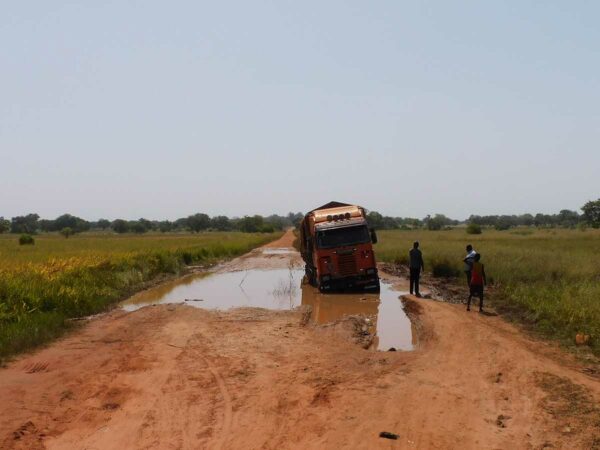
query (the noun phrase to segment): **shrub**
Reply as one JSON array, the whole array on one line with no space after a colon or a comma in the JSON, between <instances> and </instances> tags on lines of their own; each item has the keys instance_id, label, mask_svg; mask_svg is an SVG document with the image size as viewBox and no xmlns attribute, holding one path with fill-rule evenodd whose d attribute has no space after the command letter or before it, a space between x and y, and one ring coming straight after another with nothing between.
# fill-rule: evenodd
<instances>
[{"instance_id":1,"label":"shrub","mask_svg":"<svg viewBox=\"0 0 600 450\"><path fill-rule=\"evenodd\" d=\"M262 233L273 233L275 230L274 226L270 224L265 224L261 226L259 230Z\"/></svg>"},{"instance_id":2,"label":"shrub","mask_svg":"<svg viewBox=\"0 0 600 450\"><path fill-rule=\"evenodd\" d=\"M189 251L185 251L181 253L181 255L183 262L187 265L191 265L193 261L193 256L191 252Z\"/></svg>"},{"instance_id":3,"label":"shrub","mask_svg":"<svg viewBox=\"0 0 600 450\"><path fill-rule=\"evenodd\" d=\"M458 277L461 273L459 269L452 264L448 259L440 259L438 260L433 260L431 264L432 269L432 273L434 277Z\"/></svg>"},{"instance_id":4,"label":"shrub","mask_svg":"<svg viewBox=\"0 0 600 450\"><path fill-rule=\"evenodd\" d=\"M138 234L142 234L148 231L146 227L142 222L138 221L133 221L128 224L128 230Z\"/></svg>"},{"instance_id":5,"label":"shrub","mask_svg":"<svg viewBox=\"0 0 600 450\"><path fill-rule=\"evenodd\" d=\"M471 223L467 226L466 230L467 234L471 234L474 235L478 234L482 234L482 229L480 225L475 223Z\"/></svg>"},{"instance_id":6,"label":"shrub","mask_svg":"<svg viewBox=\"0 0 600 450\"><path fill-rule=\"evenodd\" d=\"M121 219L117 219L112 222L112 228L115 232L120 234L125 233L130 230L129 229L129 225L125 220Z\"/></svg>"},{"instance_id":7,"label":"shrub","mask_svg":"<svg viewBox=\"0 0 600 450\"><path fill-rule=\"evenodd\" d=\"M64 227L60 232L60 234L64 236L65 238L69 238L73 233L73 229L70 227Z\"/></svg>"},{"instance_id":8,"label":"shrub","mask_svg":"<svg viewBox=\"0 0 600 450\"><path fill-rule=\"evenodd\" d=\"M495 229L499 231L503 231L507 230L511 228L511 224L509 222L500 220L495 224Z\"/></svg>"},{"instance_id":9,"label":"shrub","mask_svg":"<svg viewBox=\"0 0 600 450\"><path fill-rule=\"evenodd\" d=\"M22 234L19 238L19 245L33 245L35 244L35 240L34 239L31 235L27 234Z\"/></svg>"}]
</instances>

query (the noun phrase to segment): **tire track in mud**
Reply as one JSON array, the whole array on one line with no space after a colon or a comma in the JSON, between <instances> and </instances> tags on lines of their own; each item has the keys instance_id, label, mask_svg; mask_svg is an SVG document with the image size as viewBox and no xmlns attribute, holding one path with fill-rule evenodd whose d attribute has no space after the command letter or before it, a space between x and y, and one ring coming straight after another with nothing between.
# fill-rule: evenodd
<instances>
[{"instance_id":1,"label":"tire track in mud","mask_svg":"<svg viewBox=\"0 0 600 450\"><path fill-rule=\"evenodd\" d=\"M203 350L207 350L201 342L201 336L195 335L187 344L184 351L189 351L190 355L198 360L202 361L211 375L221 395L223 403L222 408L222 412L216 423L216 428L219 428L218 435L212 438L217 441L210 447L218 450L222 449L228 436L230 435L232 429L233 415L232 399L224 379L216 365L211 362L210 358L206 356Z\"/></svg>"},{"instance_id":2,"label":"tire track in mud","mask_svg":"<svg viewBox=\"0 0 600 450\"><path fill-rule=\"evenodd\" d=\"M215 366L210 363L208 359L203 357L203 360L212 374L217 384L223 399L223 413L220 421L220 435L214 448L220 450L223 446L227 437L231 433L233 414L231 397L223 378Z\"/></svg>"}]
</instances>

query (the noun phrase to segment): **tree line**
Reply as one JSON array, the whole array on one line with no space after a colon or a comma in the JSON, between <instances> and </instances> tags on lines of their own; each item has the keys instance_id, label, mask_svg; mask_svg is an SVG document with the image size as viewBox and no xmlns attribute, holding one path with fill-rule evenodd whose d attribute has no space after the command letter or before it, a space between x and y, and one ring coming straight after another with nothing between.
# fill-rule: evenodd
<instances>
[{"instance_id":1,"label":"tree line","mask_svg":"<svg viewBox=\"0 0 600 450\"><path fill-rule=\"evenodd\" d=\"M271 232L294 226L302 219L303 214L290 212L287 216L272 215L265 217L259 215L231 218L221 215L212 217L203 213L198 213L172 221L166 220L150 220L143 218L136 220L117 219L110 221L106 219L100 219L96 221L89 221L70 214L64 214L54 219L41 219L39 215L34 213L14 217L10 220L0 217L0 233L33 234L40 232L59 232L66 236L87 231L112 231L116 233L135 233L142 234L148 232L178 232L185 231L198 232L211 230L216 231Z\"/></svg>"},{"instance_id":2,"label":"tree line","mask_svg":"<svg viewBox=\"0 0 600 450\"><path fill-rule=\"evenodd\" d=\"M303 218L303 214L290 212L286 216L272 215L265 217L259 215L230 218L222 215L212 217L203 213L197 213L174 221L164 220L160 221L141 218L137 220L118 219L111 221L104 219L89 221L66 213L52 220L41 219L37 213L13 217L10 221L0 216L0 233L7 232L33 234L40 232L61 232L67 237L71 234L92 230L101 231L105 230L120 233L145 233L151 231L170 232L187 231L198 232L210 230L219 231L271 232L298 225ZM488 215L472 215L465 221L454 220L442 214L429 215L422 219L385 216L376 211L370 211L367 215L369 226L378 229L414 229L425 228L431 230L439 230L463 224L492 227L503 230L518 226L555 227L566 227L571 228L582 225L600 228L600 199L588 202L581 208L582 213L565 209L556 214Z\"/></svg>"},{"instance_id":3,"label":"tree line","mask_svg":"<svg viewBox=\"0 0 600 450\"><path fill-rule=\"evenodd\" d=\"M460 221L449 218L442 214L429 215L422 219L384 216L378 212L372 211L368 213L367 218L370 226L377 229L412 229L425 228L431 230L438 230L459 225L467 225L471 224L492 227L498 230L506 230L518 226L555 227L571 228L582 225L600 228L600 199L593 201L589 201L581 208L582 214L565 208L556 214L550 214L494 215L471 215L466 221Z\"/></svg>"}]
</instances>

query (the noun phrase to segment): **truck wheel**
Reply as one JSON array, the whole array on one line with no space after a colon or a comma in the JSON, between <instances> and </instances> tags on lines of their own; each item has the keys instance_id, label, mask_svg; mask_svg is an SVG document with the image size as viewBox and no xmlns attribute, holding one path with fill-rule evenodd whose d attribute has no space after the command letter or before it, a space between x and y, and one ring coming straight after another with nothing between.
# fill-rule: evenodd
<instances>
[{"instance_id":1,"label":"truck wheel","mask_svg":"<svg viewBox=\"0 0 600 450\"><path fill-rule=\"evenodd\" d=\"M365 289L369 291L370 292L379 293L380 291L380 281L378 280L372 284L368 285Z\"/></svg>"},{"instance_id":2,"label":"truck wheel","mask_svg":"<svg viewBox=\"0 0 600 450\"><path fill-rule=\"evenodd\" d=\"M307 279L309 284L313 286L316 286L316 277L314 272L312 269L306 268L305 271Z\"/></svg>"}]
</instances>

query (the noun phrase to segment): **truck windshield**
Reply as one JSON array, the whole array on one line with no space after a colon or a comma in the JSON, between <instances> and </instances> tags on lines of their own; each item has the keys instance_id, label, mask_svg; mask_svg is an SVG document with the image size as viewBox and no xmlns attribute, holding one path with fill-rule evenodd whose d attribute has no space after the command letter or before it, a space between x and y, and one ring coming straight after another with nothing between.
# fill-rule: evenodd
<instances>
[{"instance_id":1,"label":"truck windshield","mask_svg":"<svg viewBox=\"0 0 600 450\"><path fill-rule=\"evenodd\" d=\"M327 230L322 230L317 233L317 244L319 248L332 248L370 242L370 236L367 227L363 225L355 226L340 228L335 228Z\"/></svg>"}]
</instances>

